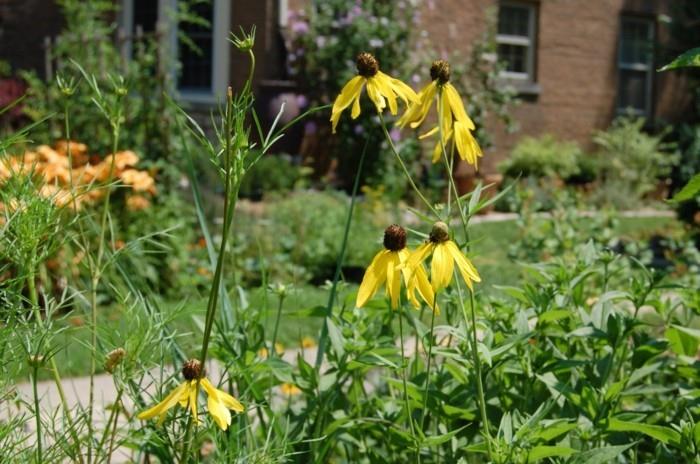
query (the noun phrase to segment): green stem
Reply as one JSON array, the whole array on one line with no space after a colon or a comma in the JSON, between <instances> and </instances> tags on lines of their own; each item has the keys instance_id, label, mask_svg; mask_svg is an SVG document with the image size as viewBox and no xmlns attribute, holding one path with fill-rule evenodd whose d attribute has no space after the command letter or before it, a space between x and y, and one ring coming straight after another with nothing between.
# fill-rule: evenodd
<instances>
[{"instance_id":1,"label":"green stem","mask_svg":"<svg viewBox=\"0 0 700 464\"><path fill-rule=\"evenodd\" d=\"M388 131L382 114L379 113L380 124L383 130L386 139L391 149L398 161L409 183L418 196L429 210L434 214L437 219L440 219L440 215L430 202L426 199L413 180L411 175L397 149L394 144Z\"/></svg>"},{"instance_id":2,"label":"green stem","mask_svg":"<svg viewBox=\"0 0 700 464\"><path fill-rule=\"evenodd\" d=\"M427 364L426 381L424 391L424 396L423 407L420 424L422 430L425 426L425 420L428 402L431 368L432 352L434 336L435 310L436 309L437 293L435 293L432 310L431 323L429 337ZM416 346L416 351L418 351L418 346Z\"/></svg>"},{"instance_id":3,"label":"green stem","mask_svg":"<svg viewBox=\"0 0 700 464\"><path fill-rule=\"evenodd\" d=\"M38 360L36 359L32 361L34 362L32 378L32 383L34 400L35 412L36 426L37 438L36 442L37 446L37 463L43 463L42 446L42 432L40 410L40 405L38 393L37 382L38 384L37 376L38 368L37 364Z\"/></svg>"},{"instance_id":4,"label":"green stem","mask_svg":"<svg viewBox=\"0 0 700 464\"><path fill-rule=\"evenodd\" d=\"M409 400L407 389L407 382L406 363L403 334L403 312L402 308L398 308L399 316L399 332L400 338L401 360L402 379L404 399L406 408L407 418L416 449L417 461L420 462L420 448L419 448Z\"/></svg>"},{"instance_id":5,"label":"green stem","mask_svg":"<svg viewBox=\"0 0 700 464\"><path fill-rule=\"evenodd\" d=\"M367 138L359 161L357 170L354 181L350 205L346 219L341 247L336 264L333 281L330 291L328 301L325 310L324 321L317 349L317 354L315 362L315 369L319 370L323 361L328 335L328 326L327 321L331 314L336 295L338 282L339 282L342 268L347 248L350 228L359 187L360 179L367 149L371 138L371 133Z\"/></svg>"},{"instance_id":6,"label":"green stem","mask_svg":"<svg viewBox=\"0 0 700 464\"><path fill-rule=\"evenodd\" d=\"M486 404L482 376L482 369L478 351L478 343L476 325L475 302L473 289L469 289L470 301L470 317L467 316L466 310L463 299L460 280L458 283L459 300L467 329L471 324L471 334L467 333L468 338L470 338L471 352L474 364L479 406L488 453L489 459L493 458L491 446L492 441L489 423L486 408ZM459 213L463 228L465 240L468 244L469 239L468 226L468 218L462 206L460 197L455 184L450 163L448 159L443 133L442 125L438 122L438 128L443 160L447 171L448 183L453 192ZM442 121L442 116L443 108L441 95L442 89L438 95L438 105L439 121Z\"/></svg>"},{"instance_id":7,"label":"green stem","mask_svg":"<svg viewBox=\"0 0 700 464\"><path fill-rule=\"evenodd\" d=\"M280 323L282 310L284 299L284 295L280 294L279 299L276 317L272 340L270 355L271 357L276 355L276 349L275 347L277 339L279 325Z\"/></svg>"}]
</instances>

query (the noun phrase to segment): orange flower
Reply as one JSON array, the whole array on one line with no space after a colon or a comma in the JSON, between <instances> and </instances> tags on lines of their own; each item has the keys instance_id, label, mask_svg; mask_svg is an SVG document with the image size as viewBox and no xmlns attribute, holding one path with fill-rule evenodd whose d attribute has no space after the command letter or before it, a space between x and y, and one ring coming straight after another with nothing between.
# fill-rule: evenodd
<instances>
[{"instance_id":1,"label":"orange flower","mask_svg":"<svg viewBox=\"0 0 700 464\"><path fill-rule=\"evenodd\" d=\"M131 195L127 197L126 202L127 209L131 211L138 211L146 209L151 205L150 201L145 197L141 195Z\"/></svg>"},{"instance_id":2,"label":"orange flower","mask_svg":"<svg viewBox=\"0 0 700 464\"><path fill-rule=\"evenodd\" d=\"M119 174L120 179L126 184L131 186L135 191L147 191L155 195L155 180L146 172L133 169L127 169Z\"/></svg>"}]
</instances>

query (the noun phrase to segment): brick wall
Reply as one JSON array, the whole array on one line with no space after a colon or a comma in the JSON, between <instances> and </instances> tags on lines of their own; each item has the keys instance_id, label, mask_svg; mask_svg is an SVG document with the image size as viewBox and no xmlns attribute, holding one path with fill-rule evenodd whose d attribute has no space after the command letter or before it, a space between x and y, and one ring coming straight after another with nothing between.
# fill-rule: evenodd
<instances>
[{"instance_id":1,"label":"brick wall","mask_svg":"<svg viewBox=\"0 0 700 464\"><path fill-rule=\"evenodd\" d=\"M495 172L497 163L508 155L517 139L525 135L554 134L558 137L577 141L585 147L591 147L591 136L594 131L606 128L615 116L617 91L617 52L620 14L636 14L653 18L662 13L667 13L673 0L543 0L530 2L538 6L535 76L540 88L539 94L522 96L522 103L512 111L520 126L520 131L509 135L497 124L490 124L489 130L494 134L494 145L485 156L481 172ZM463 54L467 53L472 42L485 30L487 12L493 12L498 4L497 0L423 0L420 6L421 28L425 30L438 51L447 52L457 49ZM682 110L687 103L687 93L675 74L654 74L654 120L674 122L682 116ZM305 0L290 0L290 8L302 8ZM659 25L657 31L659 39L664 40L668 33Z\"/></svg>"}]
</instances>

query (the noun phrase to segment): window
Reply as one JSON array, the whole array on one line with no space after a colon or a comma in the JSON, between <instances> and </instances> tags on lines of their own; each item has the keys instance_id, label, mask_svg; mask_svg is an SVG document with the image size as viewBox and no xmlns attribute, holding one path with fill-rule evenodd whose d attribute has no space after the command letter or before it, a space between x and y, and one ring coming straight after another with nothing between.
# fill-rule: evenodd
<instances>
[{"instance_id":1,"label":"window","mask_svg":"<svg viewBox=\"0 0 700 464\"><path fill-rule=\"evenodd\" d=\"M192 3L189 8L191 13L209 22L209 26L190 21L183 21L177 25L174 19L178 0L122 0L122 27L134 39L137 29L146 33L163 33L161 38L163 50L177 57L180 64L179 70L171 69L181 98L188 101L199 103L215 103L217 96L224 95L228 84L229 46L227 42L227 33L229 29L230 7L230 0L212 0ZM130 40L127 44L129 56L132 48Z\"/></svg>"},{"instance_id":2,"label":"window","mask_svg":"<svg viewBox=\"0 0 700 464\"><path fill-rule=\"evenodd\" d=\"M535 82L535 74L536 18L536 6L528 3L502 2L499 7L497 38L498 54L499 59L505 63L505 70L500 74L504 78L526 82Z\"/></svg>"},{"instance_id":3,"label":"window","mask_svg":"<svg viewBox=\"0 0 700 464\"><path fill-rule=\"evenodd\" d=\"M651 115L652 89L653 63L654 26L652 20L643 18L625 17L621 18L618 54L618 88L617 109L619 113L631 113L641 116L647 116Z\"/></svg>"}]
</instances>

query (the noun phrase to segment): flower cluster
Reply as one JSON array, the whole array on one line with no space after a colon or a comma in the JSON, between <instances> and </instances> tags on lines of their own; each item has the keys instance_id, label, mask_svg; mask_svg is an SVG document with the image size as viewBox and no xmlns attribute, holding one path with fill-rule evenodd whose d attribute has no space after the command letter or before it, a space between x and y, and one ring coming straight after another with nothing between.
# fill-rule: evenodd
<instances>
[{"instance_id":1,"label":"flower cluster","mask_svg":"<svg viewBox=\"0 0 700 464\"><path fill-rule=\"evenodd\" d=\"M52 147L42 144L34 150L27 151L22 154L0 160L0 186L13 176L37 176L43 181L39 191L40 195L53 201L59 206L66 206L78 208L92 204L104 196L105 190L97 188L100 184L112 181L117 181L129 189L126 199L126 207L131 210L141 210L150 207L150 197L156 193L155 179L146 171L135 169L140 158L132 151L127 150L108 155L102 159L94 155L90 155L85 144L73 141L59 141Z\"/></svg>"},{"instance_id":2,"label":"flower cluster","mask_svg":"<svg viewBox=\"0 0 700 464\"><path fill-rule=\"evenodd\" d=\"M415 295L416 291L429 307L440 313L436 301L436 293L451 283L455 263L466 284L471 290L473 283L481 280L477 271L470 261L460 250L456 243L450 239L447 224L438 221L434 226L426 242L413 251L406 248L406 231L398 225L391 225L385 230L384 241L384 250L379 252L366 270L357 295L356 306L363 307L382 285L386 285L386 292L394 309L398 307L400 295L401 276L403 276L407 298L416 308L421 307ZM430 271L430 283L422 262L432 255Z\"/></svg>"},{"instance_id":3,"label":"flower cluster","mask_svg":"<svg viewBox=\"0 0 700 464\"><path fill-rule=\"evenodd\" d=\"M450 82L450 66L445 60L434 61L430 70L432 82L423 88L417 95L408 85L381 72L377 61L370 53L360 53L357 58L357 76L348 81L335 100L330 120L334 132L343 111L352 104L351 118L356 119L360 114L359 100L362 90L365 86L368 94L379 114L388 106L392 115L397 115L397 96L407 104L407 111L397 120L397 127L402 128L408 125L415 129L424 122L433 104L437 105L438 125L419 137L424 138L437 134L441 135L433 152L433 162L439 161L441 152L446 151L447 144L453 140L460 158L476 167L478 158L482 156L481 150L472 133L475 129L474 123L467 114L459 94Z\"/></svg>"}]
</instances>

